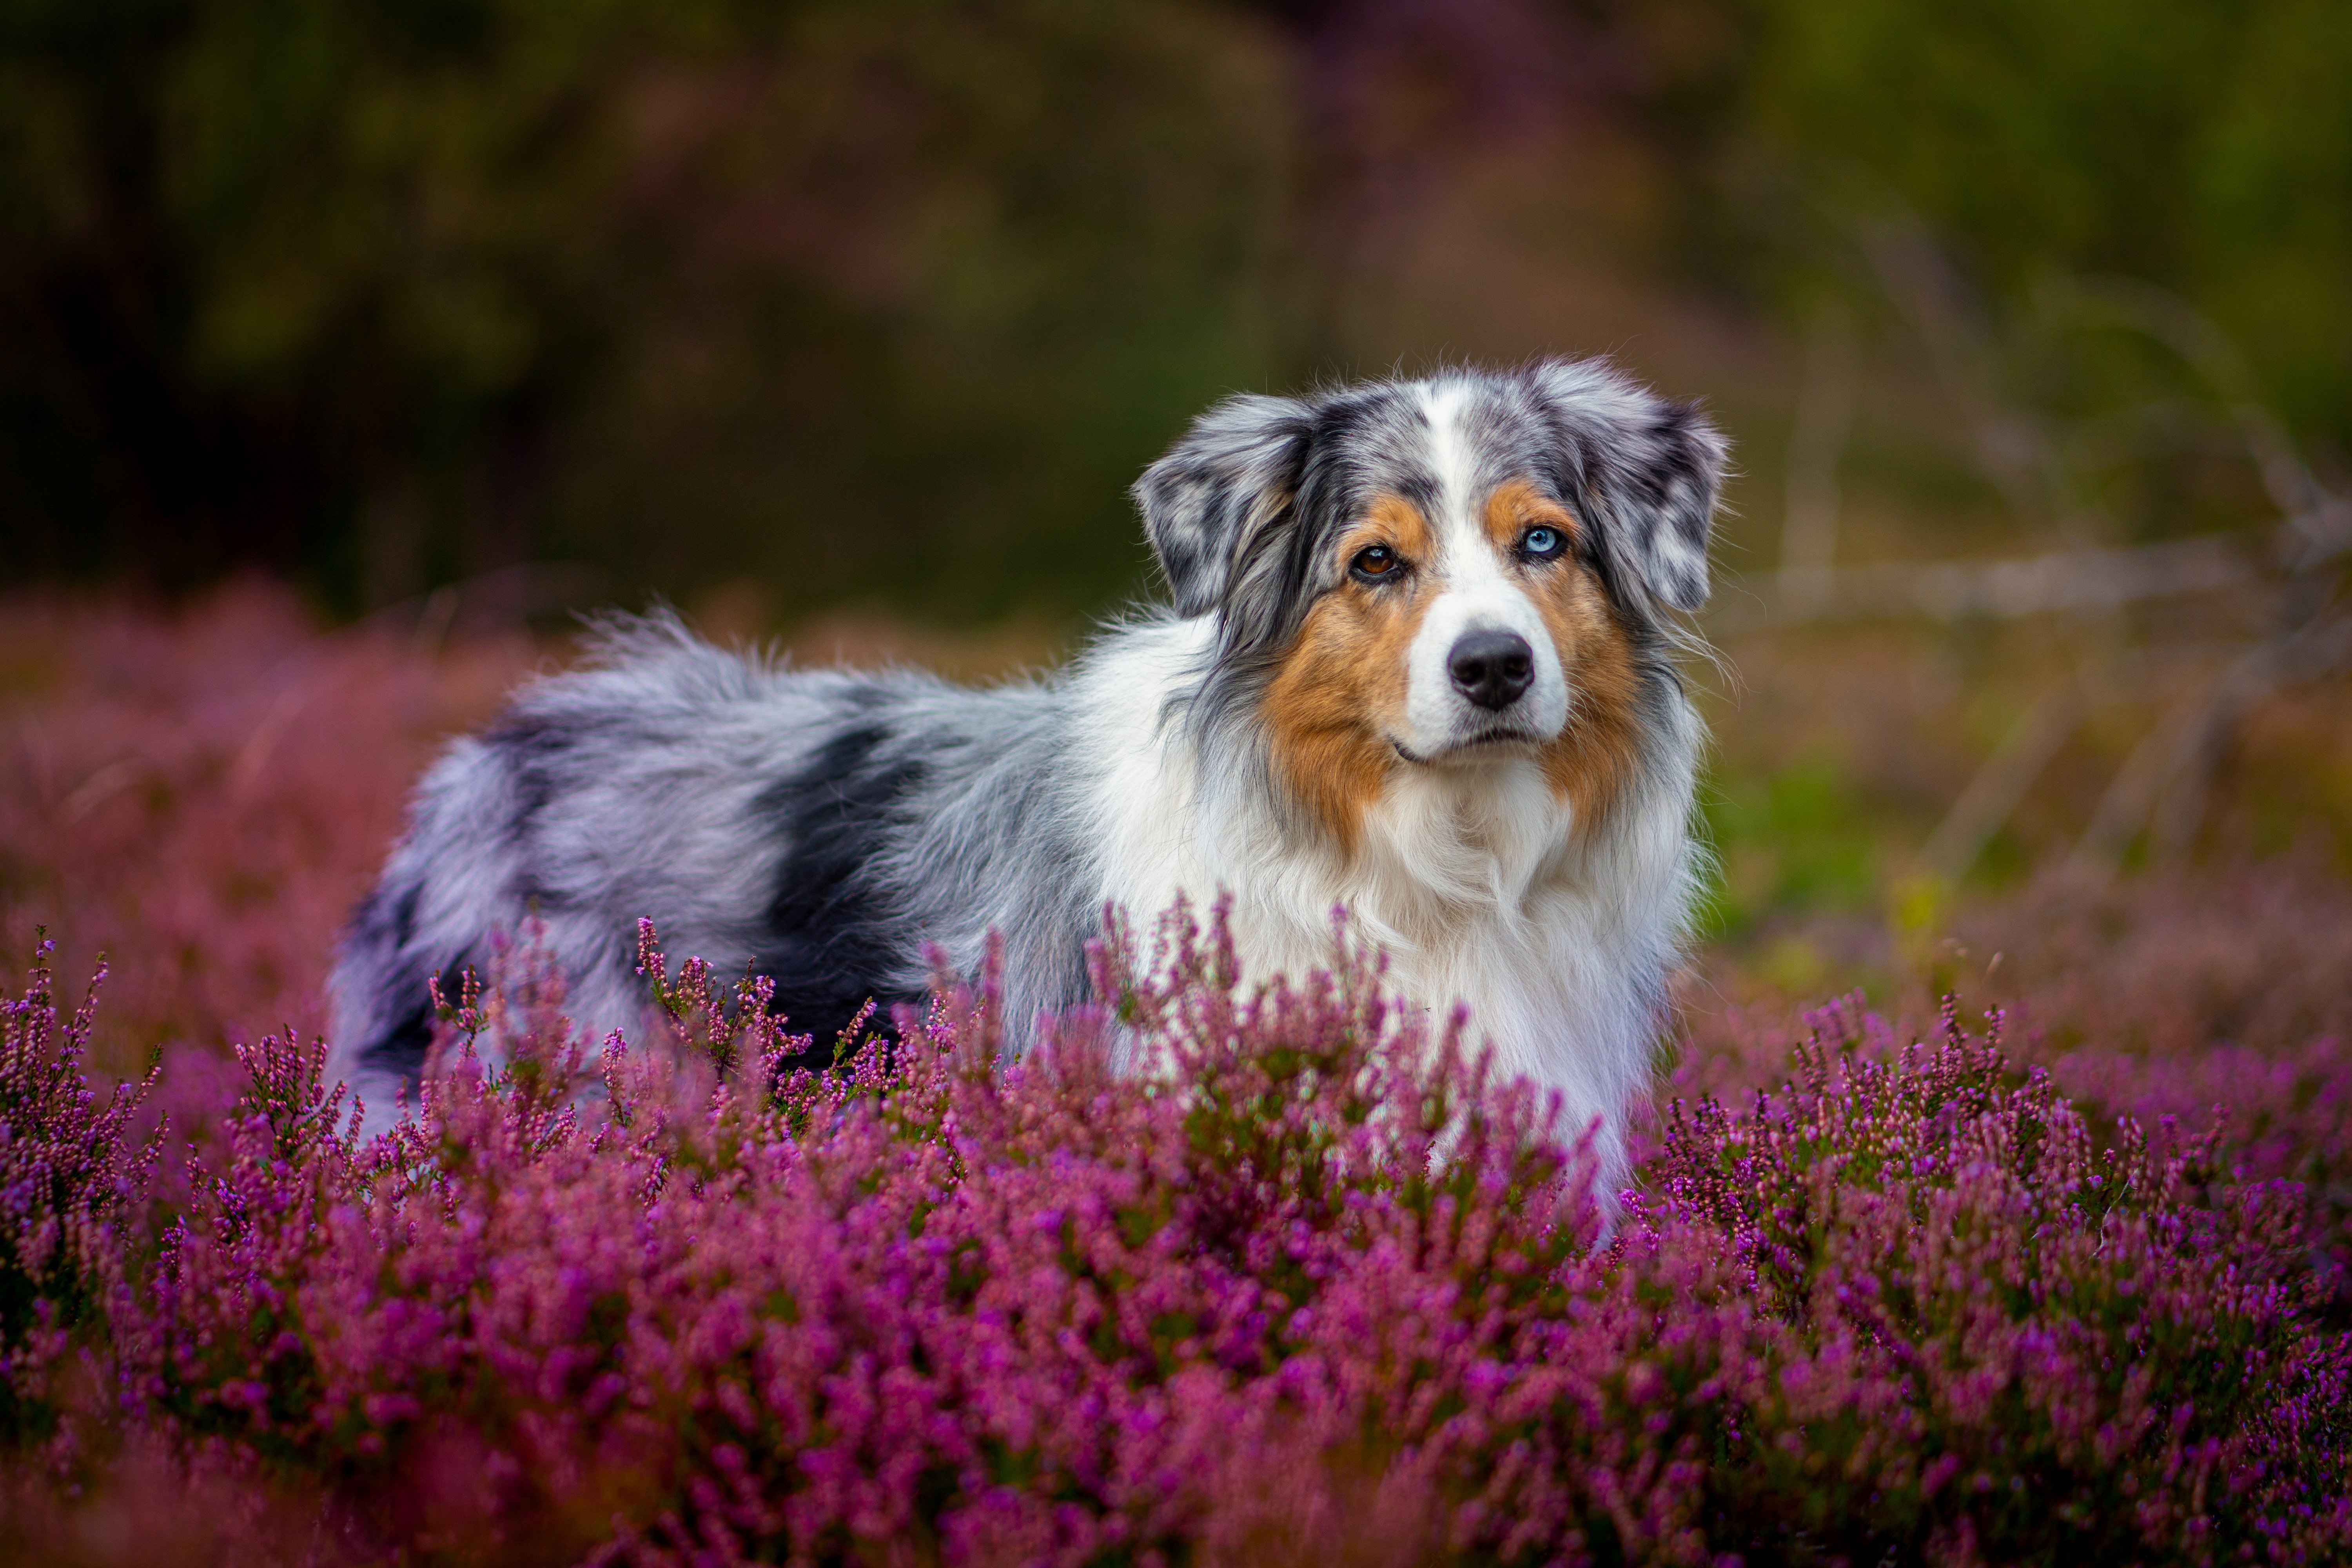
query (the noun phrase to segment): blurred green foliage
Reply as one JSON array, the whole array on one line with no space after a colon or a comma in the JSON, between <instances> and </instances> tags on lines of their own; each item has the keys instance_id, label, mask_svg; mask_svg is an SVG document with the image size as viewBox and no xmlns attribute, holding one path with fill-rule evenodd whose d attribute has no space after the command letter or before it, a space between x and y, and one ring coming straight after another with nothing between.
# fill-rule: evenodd
<instances>
[{"instance_id":1,"label":"blurred green foliage","mask_svg":"<svg viewBox=\"0 0 2352 1568\"><path fill-rule=\"evenodd\" d=\"M2055 273L2110 274L2158 282L2194 301L2249 353L2270 394L2305 434L2346 441L2352 425L2352 8L2328 0L1759 0L1767 23L1753 79L1752 124L1796 171L1847 214L1915 216L1953 245L1997 301L2014 301Z\"/></svg>"},{"instance_id":2,"label":"blurred green foliage","mask_svg":"<svg viewBox=\"0 0 2352 1568\"><path fill-rule=\"evenodd\" d=\"M1884 825L1872 817L1848 770L1830 757L1814 753L1771 773L1718 773L1700 789L1705 834L1714 854L1701 902L1699 934L1707 941L1743 939L1753 934L1770 911L1790 909L1855 912L1872 910L1881 892Z\"/></svg>"},{"instance_id":3,"label":"blurred green foliage","mask_svg":"<svg viewBox=\"0 0 2352 1568\"><path fill-rule=\"evenodd\" d=\"M1283 136L1265 40L1226 15L1169 4L642 4L635 0L439 0L410 5L283 0L12 0L0 14L0 439L16 571L130 571L172 585L252 558L376 599L527 557L586 557L629 581L676 590L740 574L765 574L802 602L894 582L938 600L917 608L986 615L1025 582L1065 607L1089 603L1139 564L1121 489L1166 430L1205 396L1263 371L1252 282Z\"/></svg>"},{"instance_id":4,"label":"blurred green foliage","mask_svg":"<svg viewBox=\"0 0 2352 1568\"><path fill-rule=\"evenodd\" d=\"M2022 311L2049 278L2110 271L2154 280L2191 299L2245 346L2263 388L2323 452L2352 439L2352 9L2305 0L2030 5L2020 0L1511 0L1425 10L1373 0L1146 0L1113 6L1060 0L0 0L0 571L11 578L129 574L168 589L249 563L296 574L344 610L526 559L593 562L612 598L757 579L781 616L854 597L933 620L1091 609L1139 582L1145 563L1122 489L1192 411L1229 389L1295 384L1395 338L1330 301L1432 218L1431 194L1518 181L1521 209L1622 178L1640 188L1591 209L1665 237L1619 256L1753 314L1853 281L1835 234L1898 216L1939 237L1995 315ZM1646 151L1623 172L1497 154L1599 122ZM1450 347L1464 289L1414 309L1416 353ZM1476 306L1492 320L1549 274L1496 266ZM1583 217L1554 225L1561 247L1591 256Z\"/></svg>"}]
</instances>

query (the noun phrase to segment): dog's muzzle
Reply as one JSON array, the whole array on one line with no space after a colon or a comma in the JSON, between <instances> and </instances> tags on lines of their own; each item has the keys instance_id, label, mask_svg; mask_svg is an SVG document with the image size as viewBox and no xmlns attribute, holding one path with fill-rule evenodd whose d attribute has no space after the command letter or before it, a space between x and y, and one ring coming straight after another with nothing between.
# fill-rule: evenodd
<instances>
[{"instance_id":1,"label":"dog's muzzle","mask_svg":"<svg viewBox=\"0 0 2352 1568\"><path fill-rule=\"evenodd\" d=\"M1534 654L1527 640L1516 633L1489 629L1466 632L1451 647L1446 665L1454 688L1474 706L1498 712L1517 700L1534 681Z\"/></svg>"}]
</instances>

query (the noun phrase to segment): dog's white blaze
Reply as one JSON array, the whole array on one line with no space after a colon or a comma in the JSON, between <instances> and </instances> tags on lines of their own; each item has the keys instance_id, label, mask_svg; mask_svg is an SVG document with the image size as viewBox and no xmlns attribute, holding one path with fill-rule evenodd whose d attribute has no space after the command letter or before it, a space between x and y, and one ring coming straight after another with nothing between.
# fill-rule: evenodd
<instances>
[{"instance_id":1,"label":"dog's white blaze","mask_svg":"<svg viewBox=\"0 0 2352 1568\"><path fill-rule=\"evenodd\" d=\"M1435 516L1430 519L1438 553L1427 566L1437 589L1408 652L1404 734L1395 737L1419 757L1436 758L1502 722L1538 742L1558 737L1569 716L1569 696L1565 673L1539 610L1485 531L1475 447L1460 422L1468 402L1459 387L1442 386L1423 392L1423 406L1431 432L1429 457L1439 485ZM1479 629L1515 633L1526 640L1534 655L1534 682L1507 717L1485 713L1463 697L1451 678L1450 655L1462 636Z\"/></svg>"}]
</instances>

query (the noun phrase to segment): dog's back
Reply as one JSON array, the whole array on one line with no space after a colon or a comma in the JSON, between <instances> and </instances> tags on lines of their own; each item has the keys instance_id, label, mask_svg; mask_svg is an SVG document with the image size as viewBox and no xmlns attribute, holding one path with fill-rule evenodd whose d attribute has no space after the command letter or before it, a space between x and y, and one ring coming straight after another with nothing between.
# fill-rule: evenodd
<instances>
[{"instance_id":1,"label":"dog's back","mask_svg":"<svg viewBox=\"0 0 2352 1568\"><path fill-rule=\"evenodd\" d=\"M415 1080L433 1034L427 977L490 969L492 941L520 940L528 924L564 972L571 1016L593 1035L635 1025L647 998L633 949L636 919L655 914L670 951L706 957L723 973L749 969L775 980L775 1006L823 1052L864 1004L919 997L928 942L965 962L990 924L1002 926L1042 1005L1083 977L1083 932L1095 920L1085 852L1053 768L1066 714L1043 684L967 691L917 673L792 669L702 643L668 616L604 622L587 668L534 682L485 733L456 742L419 784L406 833L350 926L334 978L333 1069L358 1087L381 1126L400 1085Z\"/></svg>"}]
</instances>

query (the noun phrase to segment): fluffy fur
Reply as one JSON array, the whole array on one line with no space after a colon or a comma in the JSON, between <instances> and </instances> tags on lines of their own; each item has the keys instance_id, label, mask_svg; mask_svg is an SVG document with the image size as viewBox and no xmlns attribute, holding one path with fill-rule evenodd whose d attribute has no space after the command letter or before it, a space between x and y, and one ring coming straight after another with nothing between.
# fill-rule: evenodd
<instances>
[{"instance_id":1,"label":"fluffy fur","mask_svg":"<svg viewBox=\"0 0 2352 1568\"><path fill-rule=\"evenodd\" d=\"M407 832L350 928L335 979L334 1064L385 1121L397 1087L416 1079L430 1035L425 977L485 961L491 937L536 913L569 979L573 1016L595 1031L635 1024L646 1001L632 952L636 918L652 915L671 949L774 977L778 1008L824 1042L865 1003L919 996L927 942L970 964L992 927L1005 941L1008 1020L1017 1038L1084 991L1083 947L1109 903L1148 918L1184 893L1199 906L1229 893L1237 939L1254 973L1302 972L1328 960L1333 907L1387 951L1400 988L1432 1009L1464 1002L1506 1068L1559 1089L1574 1124L1600 1123L1603 1156L1617 1165L1624 1110L1642 1087L1690 895L1687 820L1701 728L1675 675L1668 611L1700 605L1724 444L1696 410L1661 400L1602 363L1545 362L1507 373L1459 370L1288 398L1238 396L1211 410L1134 488L1174 604L1112 628L1055 676L974 691L916 674L791 669L701 643L669 618L609 622L590 667L534 683L486 733L457 742L419 786Z\"/></svg>"}]
</instances>

